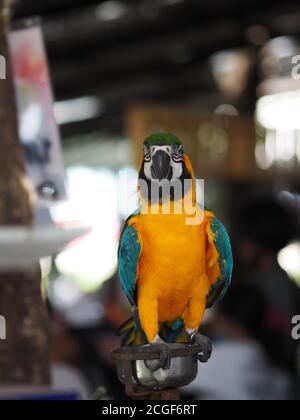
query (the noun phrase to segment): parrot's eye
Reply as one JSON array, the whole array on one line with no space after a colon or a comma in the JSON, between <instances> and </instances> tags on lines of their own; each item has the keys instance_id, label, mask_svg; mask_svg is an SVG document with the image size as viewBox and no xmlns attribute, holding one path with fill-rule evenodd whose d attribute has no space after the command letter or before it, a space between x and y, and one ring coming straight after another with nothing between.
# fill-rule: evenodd
<instances>
[{"instance_id":1,"label":"parrot's eye","mask_svg":"<svg viewBox=\"0 0 300 420\"><path fill-rule=\"evenodd\" d=\"M182 160L184 153L183 147L180 145L176 145L174 148L174 150L172 156L172 160L177 163L182 162Z\"/></svg>"},{"instance_id":2,"label":"parrot's eye","mask_svg":"<svg viewBox=\"0 0 300 420\"><path fill-rule=\"evenodd\" d=\"M151 160L151 151L149 147L145 145L144 146L144 159L146 162L150 162Z\"/></svg>"}]
</instances>

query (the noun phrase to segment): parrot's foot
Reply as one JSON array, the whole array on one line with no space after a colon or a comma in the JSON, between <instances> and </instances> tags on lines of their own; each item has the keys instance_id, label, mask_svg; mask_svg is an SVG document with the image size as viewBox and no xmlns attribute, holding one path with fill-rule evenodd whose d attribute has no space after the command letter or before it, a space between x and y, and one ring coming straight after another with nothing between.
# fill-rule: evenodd
<instances>
[{"instance_id":1,"label":"parrot's foot","mask_svg":"<svg viewBox=\"0 0 300 420\"><path fill-rule=\"evenodd\" d=\"M201 363L207 363L210 358L211 358L212 352L212 345L211 340L207 337L203 335L198 332L195 332L191 337L191 342L200 346L201 350L200 354L199 355L199 359Z\"/></svg>"},{"instance_id":2,"label":"parrot's foot","mask_svg":"<svg viewBox=\"0 0 300 420\"><path fill-rule=\"evenodd\" d=\"M170 349L167 343L165 343L159 336L150 344L150 348L154 351L158 352L160 356L159 360L153 360L145 361L146 366L151 372L155 372L159 370L160 369L166 370L170 369L171 364L171 360Z\"/></svg>"}]
</instances>

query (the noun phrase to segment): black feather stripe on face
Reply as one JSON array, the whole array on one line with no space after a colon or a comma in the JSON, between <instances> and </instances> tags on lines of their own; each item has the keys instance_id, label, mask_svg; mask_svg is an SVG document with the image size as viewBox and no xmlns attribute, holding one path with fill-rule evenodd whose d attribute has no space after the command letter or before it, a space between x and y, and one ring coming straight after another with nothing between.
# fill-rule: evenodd
<instances>
[{"instance_id":1,"label":"black feather stripe on face","mask_svg":"<svg viewBox=\"0 0 300 420\"><path fill-rule=\"evenodd\" d=\"M146 145L144 145L144 159L146 162L150 162L151 160L151 152L150 148Z\"/></svg>"},{"instance_id":2,"label":"black feather stripe on face","mask_svg":"<svg viewBox=\"0 0 300 420\"><path fill-rule=\"evenodd\" d=\"M180 163L184 161L183 160L182 156L178 155L173 155L172 157L172 161L176 163Z\"/></svg>"}]
</instances>

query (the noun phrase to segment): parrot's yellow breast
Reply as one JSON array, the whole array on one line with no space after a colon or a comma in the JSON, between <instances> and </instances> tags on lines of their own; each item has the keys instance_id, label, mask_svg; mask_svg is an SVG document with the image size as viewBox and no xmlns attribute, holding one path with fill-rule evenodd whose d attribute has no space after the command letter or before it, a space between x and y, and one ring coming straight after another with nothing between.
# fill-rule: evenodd
<instances>
[{"instance_id":1,"label":"parrot's yellow breast","mask_svg":"<svg viewBox=\"0 0 300 420\"><path fill-rule=\"evenodd\" d=\"M132 219L130 223L136 226L142 245L142 251L139 264L138 291L145 287L148 293L158 301L158 322L171 322L183 316L185 310L192 296L193 284L201 280L201 274L206 272L206 251L205 220L199 225L187 225L186 215L157 215L141 214Z\"/></svg>"}]
</instances>

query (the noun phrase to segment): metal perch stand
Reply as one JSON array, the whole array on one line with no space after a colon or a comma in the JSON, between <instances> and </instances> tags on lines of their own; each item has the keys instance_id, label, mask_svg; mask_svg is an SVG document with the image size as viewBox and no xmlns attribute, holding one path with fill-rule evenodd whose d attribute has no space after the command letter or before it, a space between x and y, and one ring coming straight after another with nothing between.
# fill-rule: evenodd
<instances>
[{"instance_id":1,"label":"metal perch stand","mask_svg":"<svg viewBox=\"0 0 300 420\"><path fill-rule=\"evenodd\" d=\"M159 360L159 353L149 346L123 347L112 352L117 363L117 367L119 379L125 386L126 393L130 397L137 398L165 400L176 400L180 399L178 388L190 384L196 377L198 373L198 358L201 351L199 345L179 344L170 344L171 365L169 370L160 369L155 372L150 371L146 365L146 361Z\"/></svg>"}]
</instances>

